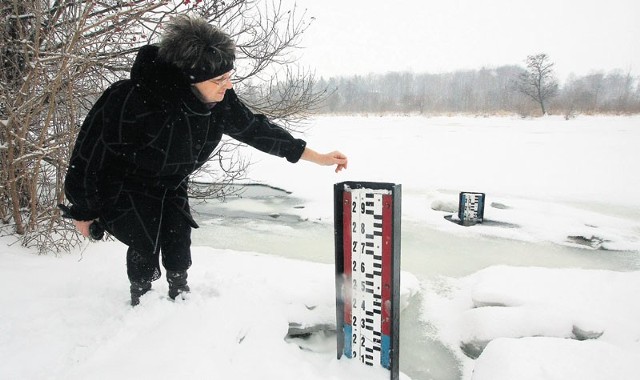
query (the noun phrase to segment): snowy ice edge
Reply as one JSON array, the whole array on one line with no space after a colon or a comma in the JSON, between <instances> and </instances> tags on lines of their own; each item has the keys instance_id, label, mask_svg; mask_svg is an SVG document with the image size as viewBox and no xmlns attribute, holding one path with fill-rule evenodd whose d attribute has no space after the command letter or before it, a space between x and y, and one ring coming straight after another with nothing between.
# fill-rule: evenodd
<instances>
[{"instance_id":1,"label":"snowy ice edge","mask_svg":"<svg viewBox=\"0 0 640 380\"><path fill-rule=\"evenodd\" d=\"M429 227L444 231L460 231L464 233L529 242L546 242L569 247L608 251L640 251L640 224L632 213L628 215L617 215L588 209L574 204L517 197L487 193L484 222L470 227L460 226L449 222L457 220L458 200L458 190L425 190L418 193L409 188L404 188L402 220L426 223ZM312 222L329 224L333 223L332 209L325 207L316 200L301 198L295 192L260 182L248 182L234 185L234 195L229 197L222 203L215 206L215 212L224 217L249 217L267 219L279 219L281 223L290 224ZM201 216L206 222L213 217L204 212Z\"/></svg>"},{"instance_id":2,"label":"snowy ice edge","mask_svg":"<svg viewBox=\"0 0 640 380\"><path fill-rule=\"evenodd\" d=\"M584 380L637 379L640 372L640 327L636 324L640 316L640 302L635 294L640 286L640 272L618 272L605 270L559 269L528 267L493 266L459 279L445 278L433 279L423 283L423 319L435 328L434 337L444 342L458 358L464 369L464 379L481 380L543 379Z\"/></svg>"},{"instance_id":3,"label":"snowy ice edge","mask_svg":"<svg viewBox=\"0 0 640 380\"><path fill-rule=\"evenodd\" d=\"M457 222L457 194L453 195L451 191L438 191L429 195L427 199L430 203L428 212L434 214L421 217L414 215L408 217L424 219L436 228L452 231L463 229L465 233L532 242L548 242L564 246L607 251L621 251L640 252L640 239L638 235L640 223L631 217L608 215L571 205L548 201L513 198L488 194L483 222L470 227L459 226L458 223L443 223L441 219Z\"/></svg>"}]
</instances>

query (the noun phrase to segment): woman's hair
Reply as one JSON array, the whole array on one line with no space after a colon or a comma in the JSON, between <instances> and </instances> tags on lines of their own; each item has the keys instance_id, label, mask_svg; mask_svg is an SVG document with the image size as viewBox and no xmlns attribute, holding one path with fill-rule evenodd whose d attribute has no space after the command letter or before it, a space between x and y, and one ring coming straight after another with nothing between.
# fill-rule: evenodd
<instances>
[{"instance_id":1,"label":"woman's hair","mask_svg":"<svg viewBox=\"0 0 640 380\"><path fill-rule=\"evenodd\" d=\"M177 66L186 76L191 83L201 82L221 75L233 69L235 57L235 44L228 34L207 23L204 19L182 15L173 18L166 26L159 45L159 57L163 60Z\"/></svg>"}]
</instances>

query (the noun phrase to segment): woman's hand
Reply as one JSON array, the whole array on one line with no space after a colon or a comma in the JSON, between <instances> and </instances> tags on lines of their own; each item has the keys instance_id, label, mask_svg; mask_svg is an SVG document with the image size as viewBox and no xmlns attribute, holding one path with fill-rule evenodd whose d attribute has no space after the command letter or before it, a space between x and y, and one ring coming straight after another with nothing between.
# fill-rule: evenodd
<instances>
[{"instance_id":1,"label":"woman's hand","mask_svg":"<svg viewBox=\"0 0 640 380\"><path fill-rule=\"evenodd\" d=\"M94 222L92 221L83 221L73 220L74 225L84 237L89 237L90 235L90 229L89 231L90 225Z\"/></svg>"},{"instance_id":2,"label":"woman's hand","mask_svg":"<svg viewBox=\"0 0 640 380\"><path fill-rule=\"evenodd\" d=\"M348 159L345 155L338 151L334 151L329 153L322 154L315 151L307 147L302 154L301 159L308 161L313 162L319 165L326 166L336 165L335 172L337 173L342 170L347 168L348 163Z\"/></svg>"}]
</instances>

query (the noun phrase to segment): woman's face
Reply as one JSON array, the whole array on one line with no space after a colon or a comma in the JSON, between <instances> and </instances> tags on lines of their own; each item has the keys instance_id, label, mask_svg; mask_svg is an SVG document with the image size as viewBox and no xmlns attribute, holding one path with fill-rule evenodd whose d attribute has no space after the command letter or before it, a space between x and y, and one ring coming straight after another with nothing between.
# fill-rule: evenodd
<instances>
[{"instance_id":1,"label":"woman's face","mask_svg":"<svg viewBox=\"0 0 640 380\"><path fill-rule=\"evenodd\" d=\"M223 100L226 90L231 89L233 86L231 79L234 73L234 69L217 77L201 82L195 83L194 86L198 91L203 102L208 103L219 102Z\"/></svg>"}]
</instances>

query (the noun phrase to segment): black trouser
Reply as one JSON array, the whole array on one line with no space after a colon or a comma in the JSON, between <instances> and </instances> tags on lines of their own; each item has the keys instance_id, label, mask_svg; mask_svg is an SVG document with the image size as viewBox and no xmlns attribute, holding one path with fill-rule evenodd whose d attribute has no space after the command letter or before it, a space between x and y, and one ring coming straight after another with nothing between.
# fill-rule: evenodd
<instances>
[{"instance_id":1,"label":"black trouser","mask_svg":"<svg viewBox=\"0 0 640 380\"><path fill-rule=\"evenodd\" d=\"M130 281L141 282L157 280L161 276L160 263L160 252L162 256L162 264L166 270L177 271L187 270L191 265L191 223L187 216L189 212L188 200L186 198L168 197L164 194L158 195L148 193L129 191L122 191L114 207L102 216L106 229L119 240L129 246L127 253L127 273Z\"/></svg>"}]
</instances>

